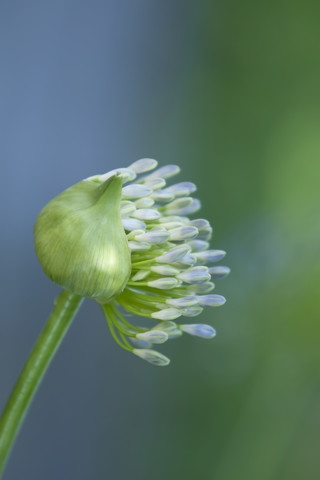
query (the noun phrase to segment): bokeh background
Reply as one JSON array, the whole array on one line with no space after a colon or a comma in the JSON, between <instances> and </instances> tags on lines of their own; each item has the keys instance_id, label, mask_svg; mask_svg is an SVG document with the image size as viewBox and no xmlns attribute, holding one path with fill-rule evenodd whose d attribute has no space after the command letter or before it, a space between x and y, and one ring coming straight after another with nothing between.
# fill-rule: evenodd
<instances>
[{"instance_id":1,"label":"bokeh background","mask_svg":"<svg viewBox=\"0 0 320 480\"><path fill-rule=\"evenodd\" d=\"M111 338L99 307L87 300L51 366L29 411L3 479L146 479L283 480L320 479L320 401L320 299L319 288L320 260L320 99L319 2L290 0L263 2L248 0L183 1L127 0L72 0L40 1L2 0L0 4L0 77L1 241L0 403L2 407L59 291L43 274L33 251L32 227L37 214L48 200L81 178L124 165L144 156L157 158L161 164L177 163L183 168L179 180L195 181L203 206L202 215L214 225L213 247L226 249L233 275L217 284L217 292L229 299L225 307L204 313L201 320L212 323L219 335L212 341L184 337L161 348L172 360L170 368L155 368L119 349Z\"/></svg>"}]
</instances>

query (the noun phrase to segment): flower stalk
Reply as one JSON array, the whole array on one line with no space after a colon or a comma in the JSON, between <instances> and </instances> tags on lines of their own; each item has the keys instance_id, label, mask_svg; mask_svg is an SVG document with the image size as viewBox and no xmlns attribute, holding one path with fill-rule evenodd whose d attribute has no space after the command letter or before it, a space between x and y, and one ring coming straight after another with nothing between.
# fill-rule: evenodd
<instances>
[{"instance_id":1,"label":"flower stalk","mask_svg":"<svg viewBox=\"0 0 320 480\"><path fill-rule=\"evenodd\" d=\"M56 299L54 309L40 335L15 385L6 405L0 420L0 475L2 473L14 442L32 400L50 363L56 351L61 343L71 324L82 302L83 298L67 291L63 290Z\"/></svg>"}]
</instances>

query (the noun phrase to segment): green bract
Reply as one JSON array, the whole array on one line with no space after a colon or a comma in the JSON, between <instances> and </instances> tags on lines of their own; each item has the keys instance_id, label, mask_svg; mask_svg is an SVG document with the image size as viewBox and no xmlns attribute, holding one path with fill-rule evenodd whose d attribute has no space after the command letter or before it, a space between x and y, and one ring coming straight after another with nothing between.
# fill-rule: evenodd
<instances>
[{"instance_id":1,"label":"green bract","mask_svg":"<svg viewBox=\"0 0 320 480\"><path fill-rule=\"evenodd\" d=\"M128 281L131 271L131 256L125 232L122 225L120 214L120 206L122 187L122 179L117 174L101 183L82 181L66 190L49 202L39 214L34 229L35 251L44 271L52 280L66 289L76 294L94 299L103 304L108 302L123 291Z\"/></svg>"}]
</instances>

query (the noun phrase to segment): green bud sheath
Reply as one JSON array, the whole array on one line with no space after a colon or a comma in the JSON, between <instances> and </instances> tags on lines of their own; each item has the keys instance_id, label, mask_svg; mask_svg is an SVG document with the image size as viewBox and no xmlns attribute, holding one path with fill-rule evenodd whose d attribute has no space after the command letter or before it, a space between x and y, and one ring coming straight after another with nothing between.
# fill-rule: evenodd
<instances>
[{"instance_id":1,"label":"green bud sheath","mask_svg":"<svg viewBox=\"0 0 320 480\"><path fill-rule=\"evenodd\" d=\"M122 179L116 175L101 184L90 181L82 181L63 192L48 203L39 214L34 229L35 251L44 271L50 279L64 288L76 294L94 299L103 304L108 302L123 291L128 281L131 271L131 256L120 215L120 206L122 187Z\"/></svg>"}]
</instances>

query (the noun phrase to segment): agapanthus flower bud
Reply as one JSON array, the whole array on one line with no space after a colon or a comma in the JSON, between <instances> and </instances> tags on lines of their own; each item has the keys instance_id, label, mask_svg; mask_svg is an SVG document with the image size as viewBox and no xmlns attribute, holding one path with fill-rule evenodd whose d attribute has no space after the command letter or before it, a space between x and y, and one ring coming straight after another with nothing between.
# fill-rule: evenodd
<instances>
[{"instance_id":1,"label":"agapanthus flower bud","mask_svg":"<svg viewBox=\"0 0 320 480\"><path fill-rule=\"evenodd\" d=\"M200 201L191 197L197 188L190 182L182 182L168 186L170 179L181 171L177 165L169 165L156 169L157 161L146 158L135 162L127 168L119 168L106 174L90 177L67 190L50 202L40 214L35 227L35 240L36 252L44 270L50 278L72 292L94 299L100 303L112 336L120 346L154 365L167 365L170 359L153 350L153 346L181 336L183 332L203 338L212 338L216 332L211 326L200 324L179 324L180 317L190 318L199 315L205 307L219 306L225 304L225 298L220 295L209 294L215 288L211 280L225 277L231 270L226 266L210 266L224 257L225 251L208 249L213 229L206 219L190 219L201 207ZM144 317L151 326L138 326L127 319L129 315Z\"/></svg>"}]
</instances>

